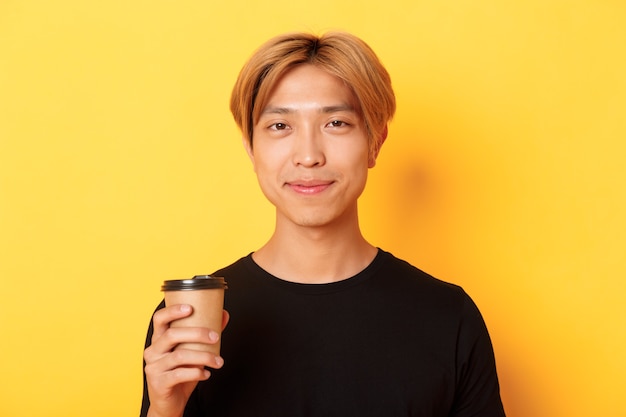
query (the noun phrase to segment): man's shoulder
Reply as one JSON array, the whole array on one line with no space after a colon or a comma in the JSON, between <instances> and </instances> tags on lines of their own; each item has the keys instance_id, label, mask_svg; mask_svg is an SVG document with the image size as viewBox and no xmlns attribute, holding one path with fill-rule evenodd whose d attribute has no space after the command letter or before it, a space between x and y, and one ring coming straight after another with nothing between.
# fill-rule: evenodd
<instances>
[{"instance_id":1,"label":"man's shoulder","mask_svg":"<svg viewBox=\"0 0 626 417\"><path fill-rule=\"evenodd\" d=\"M227 278L239 275L241 271L250 268L251 258L251 252L233 262L215 271L212 275Z\"/></svg>"},{"instance_id":2,"label":"man's shoulder","mask_svg":"<svg viewBox=\"0 0 626 417\"><path fill-rule=\"evenodd\" d=\"M408 261L395 256L392 253L379 249L381 260L381 264L378 273L383 274L388 281L398 285L412 287L418 287L424 291L432 291L437 293L455 295L465 295L464 291L459 285L432 275L416 266Z\"/></svg>"}]
</instances>

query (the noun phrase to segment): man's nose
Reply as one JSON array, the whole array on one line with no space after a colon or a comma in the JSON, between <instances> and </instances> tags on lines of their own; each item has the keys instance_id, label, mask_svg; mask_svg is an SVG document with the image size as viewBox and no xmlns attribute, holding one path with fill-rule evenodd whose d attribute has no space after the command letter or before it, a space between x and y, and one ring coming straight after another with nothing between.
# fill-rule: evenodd
<instances>
[{"instance_id":1,"label":"man's nose","mask_svg":"<svg viewBox=\"0 0 626 417\"><path fill-rule=\"evenodd\" d=\"M298 165L306 167L311 167L320 166L325 164L325 154L323 144L322 132L311 126L301 128L295 135L293 147L293 161L294 165Z\"/></svg>"}]
</instances>

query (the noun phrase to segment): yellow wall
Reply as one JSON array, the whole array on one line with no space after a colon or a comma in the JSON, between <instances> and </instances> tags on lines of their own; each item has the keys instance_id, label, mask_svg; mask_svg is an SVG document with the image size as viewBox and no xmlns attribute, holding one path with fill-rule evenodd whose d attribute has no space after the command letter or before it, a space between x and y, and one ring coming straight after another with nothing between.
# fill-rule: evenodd
<instances>
[{"instance_id":1,"label":"yellow wall","mask_svg":"<svg viewBox=\"0 0 626 417\"><path fill-rule=\"evenodd\" d=\"M370 240L438 276L462 285L478 302L490 327L501 377L502 394L509 417L626 416L623 396L626 385L626 219L626 50L626 6L622 0L477 0L364 2L360 0L303 2L163 1L3 0L0 4L0 406L1 416L133 416L138 414L141 391L141 360L144 332L164 279L209 272L257 248L272 230L272 210L261 195L227 108L230 88L242 63L259 42L282 31L344 29L361 36L374 47L392 74L400 108L362 203L363 229Z\"/></svg>"}]
</instances>

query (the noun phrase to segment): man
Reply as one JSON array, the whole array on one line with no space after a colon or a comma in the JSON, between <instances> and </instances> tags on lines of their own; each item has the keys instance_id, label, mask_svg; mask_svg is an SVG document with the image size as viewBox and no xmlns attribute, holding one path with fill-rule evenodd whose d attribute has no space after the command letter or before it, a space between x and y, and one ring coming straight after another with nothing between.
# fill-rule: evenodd
<instances>
[{"instance_id":1,"label":"man","mask_svg":"<svg viewBox=\"0 0 626 417\"><path fill-rule=\"evenodd\" d=\"M190 306L159 306L153 317L146 344L143 416L369 416L504 416L490 339L478 309L461 288L438 280L364 240L359 227L357 201L366 184L368 170L374 166L396 106L389 75L367 44L347 33L329 33L320 37L298 33L276 37L261 47L243 68L232 93L231 108L263 192L276 208L275 232L263 247L213 275L226 277L229 287L226 295L222 349L226 361L209 353L175 348L180 342L216 343L216 329L170 328L168 323L191 314Z\"/></svg>"}]
</instances>

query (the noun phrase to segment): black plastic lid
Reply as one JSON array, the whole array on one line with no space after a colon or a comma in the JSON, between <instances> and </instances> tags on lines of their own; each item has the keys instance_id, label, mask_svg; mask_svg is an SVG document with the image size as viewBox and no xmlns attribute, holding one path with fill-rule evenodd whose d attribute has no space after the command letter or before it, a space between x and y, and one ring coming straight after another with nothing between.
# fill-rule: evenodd
<instances>
[{"instance_id":1,"label":"black plastic lid","mask_svg":"<svg viewBox=\"0 0 626 417\"><path fill-rule=\"evenodd\" d=\"M207 275L196 275L192 279L172 280L165 280L161 288L161 291L175 291L192 290L215 289L227 289L227 284L223 277L214 277Z\"/></svg>"}]
</instances>

